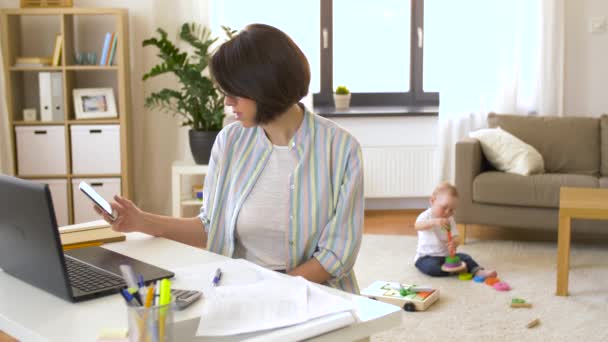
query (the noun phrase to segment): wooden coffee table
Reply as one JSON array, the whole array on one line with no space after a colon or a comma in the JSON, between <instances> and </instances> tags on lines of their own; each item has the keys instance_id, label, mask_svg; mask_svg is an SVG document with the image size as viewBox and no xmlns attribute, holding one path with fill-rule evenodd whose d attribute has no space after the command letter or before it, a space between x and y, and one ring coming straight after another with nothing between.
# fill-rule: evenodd
<instances>
[{"instance_id":1,"label":"wooden coffee table","mask_svg":"<svg viewBox=\"0 0 608 342\"><path fill-rule=\"evenodd\" d=\"M560 192L559 221L558 234L557 277L557 287L556 294L559 296L568 296L568 291L570 245L571 239L571 219L608 219L608 189L586 188L575 188L561 187Z\"/></svg>"}]
</instances>

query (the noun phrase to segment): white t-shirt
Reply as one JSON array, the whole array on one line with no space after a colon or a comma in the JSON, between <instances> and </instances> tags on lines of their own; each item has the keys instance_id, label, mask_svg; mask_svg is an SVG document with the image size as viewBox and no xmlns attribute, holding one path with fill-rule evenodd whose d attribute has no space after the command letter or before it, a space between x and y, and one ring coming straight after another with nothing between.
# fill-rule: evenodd
<instances>
[{"instance_id":1,"label":"white t-shirt","mask_svg":"<svg viewBox=\"0 0 608 342\"><path fill-rule=\"evenodd\" d=\"M289 201L290 192L289 185L289 178L295 169L297 162L287 146L274 146L268 161L258 179L239 212L236 224L235 258L242 258L269 269L278 270L285 270L287 258L287 241Z\"/></svg>"},{"instance_id":2,"label":"white t-shirt","mask_svg":"<svg viewBox=\"0 0 608 342\"><path fill-rule=\"evenodd\" d=\"M415 261L424 256L449 256L449 250L447 244L447 232L438 225L437 225L427 230L418 230L418 242ZM416 223L433 219L431 208L429 208L418 216ZM456 224L452 216L448 218L451 226L451 232L453 237L458 236L458 232Z\"/></svg>"}]
</instances>

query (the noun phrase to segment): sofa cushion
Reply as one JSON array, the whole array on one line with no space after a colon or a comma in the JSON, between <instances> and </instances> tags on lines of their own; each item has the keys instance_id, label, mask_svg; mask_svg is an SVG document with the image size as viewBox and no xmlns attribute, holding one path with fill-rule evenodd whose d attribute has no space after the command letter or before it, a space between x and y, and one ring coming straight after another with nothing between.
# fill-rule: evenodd
<instances>
[{"instance_id":1,"label":"sofa cushion","mask_svg":"<svg viewBox=\"0 0 608 342\"><path fill-rule=\"evenodd\" d=\"M600 128L601 136L600 138L601 142L600 150L601 149L600 156L601 154L600 163L601 161L600 168L600 174L603 176L608 177L608 115L605 114L601 116L600 120L601 130Z\"/></svg>"},{"instance_id":2,"label":"sofa cushion","mask_svg":"<svg viewBox=\"0 0 608 342\"><path fill-rule=\"evenodd\" d=\"M504 131L500 127L496 128L482 129L470 133L469 136L479 140L484 154L487 159L497 170L516 174L525 175L544 173L543 159L539 152L534 149L531 145L527 144L508 132Z\"/></svg>"},{"instance_id":3,"label":"sofa cushion","mask_svg":"<svg viewBox=\"0 0 608 342\"><path fill-rule=\"evenodd\" d=\"M488 116L488 126L494 128L499 126L535 148L543 156L546 173L582 174L587 175L598 175L600 170L600 120L596 118L576 117L536 117L513 115L499 115L492 113Z\"/></svg>"},{"instance_id":4,"label":"sofa cushion","mask_svg":"<svg viewBox=\"0 0 608 342\"><path fill-rule=\"evenodd\" d=\"M597 188L599 185L599 179L593 176L569 174L545 174L525 176L495 171L480 173L473 181L473 201L481 203L505 205L525 206L555 208L559 208L559 199L560 187L564 186L573 187L586 187Z\"/></svg>"}]
</instances>

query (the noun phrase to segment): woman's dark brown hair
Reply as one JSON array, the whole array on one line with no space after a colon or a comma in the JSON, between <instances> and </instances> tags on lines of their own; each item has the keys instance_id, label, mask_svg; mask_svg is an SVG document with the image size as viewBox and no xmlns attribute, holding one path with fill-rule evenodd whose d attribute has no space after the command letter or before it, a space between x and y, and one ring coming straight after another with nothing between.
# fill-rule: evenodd
<instances>
[{"instance_id":1,"label":"woman's dark brown hair","mask_svg":"<svg viewBox=\"0 0 608 342\"><path fill-rule=\"evenodd\" d=\"M257 104L256 123L263 124L270 122L294 104L301 100L308 92L310 80L310 69L309 64L304 54L288 35L278 29L268 25L260 24L251 24L231 39L220 46L216 53L211 57L210 68L212 76L220 89L229 96L236 96L254 100Z\"/></svg>"}]
</instances>

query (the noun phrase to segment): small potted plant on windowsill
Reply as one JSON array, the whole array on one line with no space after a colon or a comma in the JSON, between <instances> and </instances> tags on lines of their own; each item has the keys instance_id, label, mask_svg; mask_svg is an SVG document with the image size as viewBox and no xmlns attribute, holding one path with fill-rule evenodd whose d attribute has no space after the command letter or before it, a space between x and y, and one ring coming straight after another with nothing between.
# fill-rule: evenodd
<instances>
[{"instance_id":1,"label":"small potted plant on windowsill","mask_svg":"<svg viewBox=\"0 0 608 342\"><path fill-rule=\"evenodd\" d=\"M334 96L334 100L335 108L338 109L348 109L350 105L351 96L350 92L347 87L343 86L338 86L335 91Z\"/></svg>"}]
</instances>

